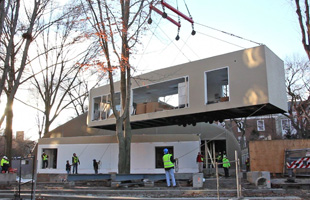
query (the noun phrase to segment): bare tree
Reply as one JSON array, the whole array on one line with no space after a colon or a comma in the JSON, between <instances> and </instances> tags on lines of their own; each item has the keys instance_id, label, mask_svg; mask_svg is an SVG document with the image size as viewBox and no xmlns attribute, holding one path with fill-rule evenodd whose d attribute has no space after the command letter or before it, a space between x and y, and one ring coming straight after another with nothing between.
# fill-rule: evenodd
<instances>
[{"instance_id":1,"label":"bare tree","mask_svg":"<svg viewBox=\"0 0 310 200\"><path fill-rule=\"evenodd\" d=\"M302 5L301 2L303 1L299 0L295 0L296 10L300 27L302 38L302 43L309 60L310 60L310 28L309 30L310 24L310 13L309 4L308 0L304 0Z\"/></svg>"},{"instance_id":2,"label":"bare tree","mask_svg":"<svg viewBox=\"0 0 310 200\"><path fill-rule=\"evenodd\" d=\"M246 148L245 142L248 142L246 141L245 141L245 137L247 125L247 118L244 118L244 121L243 119L237 120L239 119L233 119L233 120L241 132L240 146L242 150L243 149Z\"/></svg>"},{"instance_id":3,"label":"bare tree","mask_svg":"<svg viewBox=\"0 0 310 200\"><path fill-rule=\"evenodd\" d=\"M87 1L87 4L83 5L82 7L87 15L88 22L91 24L92 30L89 34L97 37L105 59L96 62L95 64L104 70L107 71L110 85L111 101L112 108L116 119L116 133L118 140L119 147L118 168L118 173L130 173L130 152L131 138L130 113L129 113L131 90L131 75L130 54L134 52L134 46L138 43L139 39L138 39L147 18L144 11L144 8L148 8L146 0L137 0L133 1L125 0L116 1L98 0L93 1ZM114 80L116 71L119 72L120 78L121 112L119 113L116 108Z\"/></svg>"},{"instance_id":4,"label":"bare tree","mask_svg":"<svg viewBox=\"0 0 310 200\"><path fill-rule=\"evenodd\" d=\"M31 67L33 75L32 83L35 88L41 101L42 108L38 109L42 114L38 119L39 136L40 138L50 130L50 126L63 111L82 98L87 98L88 90L79 90L84 82L80 81L83 75L83 71L80 65L92 58L92 51L89 47L92 45L77 33L79 26L78 20L79 16L74 13L70 13L60 22L42 32L36 43L37 45L37 59L38 63L35 62L31 63ZM74 91L78 92L73 96Z\"/></svg>"},{"instance_id":5,"label":"bare tree","mask_svg":"<svg viewBox=\"0 0 310 200\"><path fill-rule=\"evenodd\" d=\"M1 0L0 3L0 41L2 36L4 26L4 22L7 17L9 6L11 4L11 0ZM2 92L1 90L0 93Z\"/></svg>"},{"instance_id":6,"label":"bare tree","mask_svg":"<svg viewBox=\"0 0 310 200\"><path fill-rule=\"evenodd\" d=\"M2 29L1 44L0 64L2 75L0 82L0 96L3 90L6 95L6 105L4 114L1 118L0 127L5 117L6 121L5 128L5 138L6 140L5 153L10 159L12 154L12 140L13 106L14 98L19 87L23 82L22 78L27 62L28 53L30 45L37 35L44 27L45 25L40 23L40 19L44 16L44 12L48 5L49 0L33 0L33 4L21 4L20 0L8 2L7 12Z\"/></svg>"},{"instance_id":7,"label":"bare tree","mask_svg":"<svg viewBox=\"0 0 310 200\"><path fill-rule=\"evenodd\" d=\"M81 83L77 85L78 86L71 89L68 93L71 102L72 102L70 106L75 112L75 116L78 116L83 114L87 112L88 110L88 102L89 104L88 98L90 89L94 88L100 85L106 74L101 72L96 72L98 73L92 73L88 75L81 77L77 77L77 81ZM90 85L87 79L94 79L92 78L97 77L97 79L94 84Z\"/></svg>"},{"instance_id":8,"label":"bare tree","mask_svg":"<svg viewBox=\"0 0 310 200\"><path fill-rule=\"evenodd\" d=\"M288 114L283 114L290 119L292 125L297 132L297 138L310 138L310 68L309 66L310 62L306 59L302 59L295 56L292 60L287 59L285 63L286 69L286 87L289 101L289 105Z\"/></svg>"}]
</instances>

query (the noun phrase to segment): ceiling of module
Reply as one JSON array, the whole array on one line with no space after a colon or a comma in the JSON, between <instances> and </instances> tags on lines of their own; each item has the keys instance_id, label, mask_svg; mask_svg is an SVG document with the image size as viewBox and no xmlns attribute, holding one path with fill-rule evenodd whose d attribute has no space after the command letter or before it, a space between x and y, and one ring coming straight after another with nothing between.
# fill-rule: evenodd
<instances>
[{"instance_id":1,"label":"ceiling of module","mask_svg":"<svg viewBox=\"0 0 310 200\"><path fill-rule=\"evenodd\" d=\"M150 85L133 89L133 102L138 103L144 102L148 99L157 99L160 97L162 97L178 93L178 83L184 82L184 78L180 78L182 79L178 79Z\"/></svg>"}]
</instances>

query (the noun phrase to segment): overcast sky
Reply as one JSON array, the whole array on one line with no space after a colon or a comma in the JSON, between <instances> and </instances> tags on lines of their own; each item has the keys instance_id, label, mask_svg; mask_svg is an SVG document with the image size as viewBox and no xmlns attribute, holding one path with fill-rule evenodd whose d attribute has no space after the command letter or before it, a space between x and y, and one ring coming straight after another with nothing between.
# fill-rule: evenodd
<instances>
[{"instance_id":1,"label":"overcast sky","mask_svg":"<svg viewBox=\"0 0 310 200\"><path fill-rule=\"evenodd\" d=\"M300 32L296 13L292 3L294 1L284 0L212 0L187 0L186 3L190 13L194 21L195 36L191 35L192 28L191 23L181 18L180 40L176 42L177 27L154 12L152 14L153 23L149 27L150 30L142 40L142 45L139 49L138 55L132 55L131 62L137 69L136 75L148 72L157 69L206 58L259 45L264 44L283 60L287 57L297 54L304 56L306 55L302 46ZM24 130L26 136L34 139L38 138L34 115L30 116L31 109L25 107L16 101L14 108L14 132ZM179 0L178 3L179 10L186 15L189 16L183 0ZM67 116L56 122L52 128L66 122L68 118ZM168 16L178 21L177 16L167 9ZM176 7L176 0L167 0L167 2ZM230 36L232 34L238 37Z\"/></svg>"}]
</instances>

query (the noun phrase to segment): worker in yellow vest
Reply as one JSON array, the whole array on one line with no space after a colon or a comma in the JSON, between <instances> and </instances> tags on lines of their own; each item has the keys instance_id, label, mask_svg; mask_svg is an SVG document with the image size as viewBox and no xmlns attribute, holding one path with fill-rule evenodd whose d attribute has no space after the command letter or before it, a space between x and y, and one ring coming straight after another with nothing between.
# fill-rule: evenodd
<instances>
[{"instance_id":1,"label":"worker in yellow vest","mask_svg":"<svg viewBox=\"0 0 310 200\"><path fill-rule=\"evenodd\" d=\"M80 163L79 159L76 154L77 153L74 153L72 159L72 163L73 169L72 173L74 174L78 174L78 166Z\"/></svg>"},{"instance_id":2,"label":"worker in yellow vest","mask_svg":"<svg viewBox=\"0 0 310 200\"><path fill-rule=\"evenodd\" d=\"M8 171L9 165L9 161L7 157L6 156L3 156L2 160L1 158L1 172L3 173L7 173Z\"/></svg>"},{"instance_id":3,"label":"worker in yellow vest","mask_svg":"<svg viewBox=\"0 0 310 200\"><path fill-rule=\"evenodd\" d=\"M229 178L229 173L230 163L226 156L227 155L223 155L223 157L222 161L225 174L226 179L228 176Z\"/></svg>"},{"instance_id":4,"label":"worker in yellow vest","mask_svg":"<svg viewBox=\"0 0 310 200\"><path fill-rule=\"evenodd\" d=\"M48 156L44 151L42 155L43 167L42 168L44 169L48 167Z\"/></svg>"},{"instance_id":5,"label":"worker in yellow vest","mask_svg":"<svg viewBox=\"0 0 310 200\"><path fill-rule=\"evenodd\" d=\"M174 187L176 187L176 183L174 173L174 164L176 160L177 159L174 159L172 154L169 154L167 147L166 149L165 147L164 152L163 160L165 172L167 185L169 187L171 186L170 179L171 178L173 188Z\"/></svg>"}]
</instances>

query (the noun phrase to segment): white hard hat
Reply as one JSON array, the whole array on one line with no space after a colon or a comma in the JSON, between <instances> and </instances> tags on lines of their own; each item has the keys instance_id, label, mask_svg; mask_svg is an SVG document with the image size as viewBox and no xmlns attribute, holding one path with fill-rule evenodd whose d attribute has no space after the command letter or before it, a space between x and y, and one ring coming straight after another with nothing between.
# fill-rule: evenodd
<instances>
[{"instance_id":1,"label":"white hard hat","mask_svg":"<svg viewBox=\"0 0 310 200\"><path fill-rule=\"evenodd\" d=\"M9 159L5 156L3 156L4 159Z\"/></svg>"}]
</instances>

